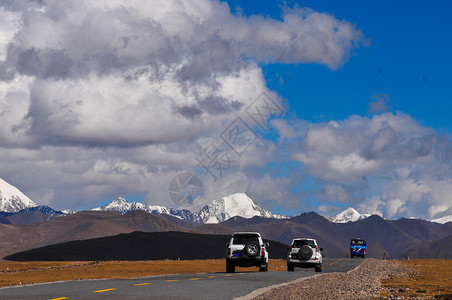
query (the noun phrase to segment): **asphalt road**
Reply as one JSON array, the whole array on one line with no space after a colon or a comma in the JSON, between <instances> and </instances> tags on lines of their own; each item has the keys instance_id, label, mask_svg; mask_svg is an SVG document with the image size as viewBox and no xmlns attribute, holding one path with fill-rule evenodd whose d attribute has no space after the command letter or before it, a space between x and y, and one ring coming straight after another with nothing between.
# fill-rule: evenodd
<instances>
[{"instance_id":1,"label":"asphalt road","mask_svg":"<svg viewBox=\"0 0 452 300\"><path fill-rule=\"evenodd\" d=\"M47 300L66 299L232 299L246 295L257 289L295 280L302 277L308 277L316 274L313 269L305 269L295 268L295 272L260 272L251 267L249 272L227 274L225 273L193 274L156 276L136 279L104 280L74 281L5 288L0 288L0 299L43 299ZM359 259L351 259L347 258L339 259L325 258L323 264L323 273L338 272L345 272L355 268L363 261Z\"/></svg>"}]
</instances>

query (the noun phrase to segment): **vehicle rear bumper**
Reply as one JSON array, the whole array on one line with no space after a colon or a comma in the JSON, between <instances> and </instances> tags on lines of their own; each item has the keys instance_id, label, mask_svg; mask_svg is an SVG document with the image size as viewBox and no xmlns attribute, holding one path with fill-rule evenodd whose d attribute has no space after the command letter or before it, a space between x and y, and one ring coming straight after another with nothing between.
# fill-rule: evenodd
<instances>
[{"instance_id":1,"label":"vehicle rear bumper","mask_svg":"<svg viewBox=\"0 0 452 300\"><path fill-rule=\"evenodd\" d=\"M302 267L306 268L315 267L322 264L323 263L319 260L304 260L291 259L287 260L287 265L293 265L298 267Z\"/></svg>"},{"instance_id":2,"label":"vehicle rear bumper","mask_svg":"<svg viewBox=\"0 0 452 300\"><path fill-rule=\"evenodd\" d=\"M241 267L245 267L258 266L265 265L266 261L265 262L265 257L259 256L253 257L243 256L237 257L239 256L235 257L228 257L226 258L226 262L228 265L232 265Z\"/></svg>"}]
</instances>

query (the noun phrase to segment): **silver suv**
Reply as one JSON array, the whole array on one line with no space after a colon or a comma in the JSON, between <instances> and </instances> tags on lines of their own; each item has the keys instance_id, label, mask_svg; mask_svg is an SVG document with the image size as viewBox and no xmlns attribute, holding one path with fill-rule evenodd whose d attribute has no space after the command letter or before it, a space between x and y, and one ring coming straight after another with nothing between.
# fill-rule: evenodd
<instances>
[{"instance_id":1,"label":"silver suv","mask_svg":"<svg viewBox=\"0 0 452 300\"><path fill-rule=\"evenodd\" d=\"M255 266L259 267L261 272L264 272L268 270L268 253L266 249L269 245L269 243L264 243L259 233L255 232L237 232L232 234L230 241L227 245L226 262L226 272L231 273L235 272L235 266L244 267L248 267Z\"/></svg>"},{"instance_id":2,"label":"silver suv","mask_svg":"<svg viewBox=\"0 0 452 300\"><path fill-rule=\"evenodd\" d=\"M294 267L311 268L315 268L315 272L321 272L323 259L321 252L324 248L319 248L315 239L311 238L294 238L289 249L287 260L287 270L291 272L294 271Z\"/></svg>"}]
</instances>

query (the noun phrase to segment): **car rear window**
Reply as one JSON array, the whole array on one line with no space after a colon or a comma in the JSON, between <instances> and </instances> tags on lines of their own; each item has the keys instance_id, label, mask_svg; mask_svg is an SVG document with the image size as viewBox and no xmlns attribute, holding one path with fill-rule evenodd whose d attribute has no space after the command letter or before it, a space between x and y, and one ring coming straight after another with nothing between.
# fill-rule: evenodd
<instances>
[{"instance_id":1,"label":"car rear window","mask_svg":"<svg viewBox=\"0 0 452 300\"><path fill-rule=\"evenodd\" d=\"M364 245L364 240L352 240L351 243L353 245Z\"/></svg>"},{"instance_id":2,"label":"car rear window","mask_svg":"<svg viewBox=\"0 0 452 300\"><path fill-rule=\"evenodd\" d=\"M233 240L233 244L245 244L251 241L255 241L258 242L258 235L254 234L242 234L238 235L234 235Z\"/></svg>"},{"instance_id":3,"label":"car rear window","mask_svg":"<svg viewBox=\"0 0 452 300\"><path fill-rule=\"evenodd\" d=\"M296 247L300 247L306 245L310 246L311 247L315 248L315 245L313 240L296 240L293 242L293 246Z\"/></svg>"}]
</instances>

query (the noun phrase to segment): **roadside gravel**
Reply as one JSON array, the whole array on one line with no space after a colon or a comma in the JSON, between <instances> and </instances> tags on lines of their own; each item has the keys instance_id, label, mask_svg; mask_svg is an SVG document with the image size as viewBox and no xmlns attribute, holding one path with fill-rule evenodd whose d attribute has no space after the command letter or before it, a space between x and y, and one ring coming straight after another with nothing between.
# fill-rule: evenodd
<instances>
[{"instance_id":1,"label":"roadside gravel","mask_svg":"<svg viewBox=\"0 0 452 300\"><path fill-rule=\"evenodd\" d=\"M309 299L313 300L328 299L381 299L379 295L381 288L380 280L387 277L408 276L416 271L405 268L399 263L395 261L388 260L366 259L358 268L347 273L331 273L304 280L300 282L273 289L252 299L266 300L275 299Z\"/></svg>"}]
</instances>

